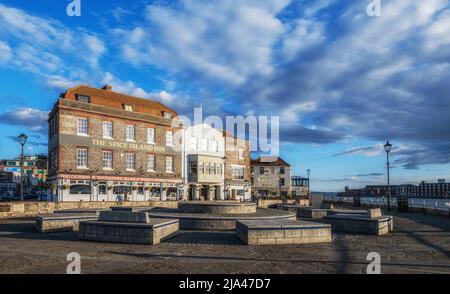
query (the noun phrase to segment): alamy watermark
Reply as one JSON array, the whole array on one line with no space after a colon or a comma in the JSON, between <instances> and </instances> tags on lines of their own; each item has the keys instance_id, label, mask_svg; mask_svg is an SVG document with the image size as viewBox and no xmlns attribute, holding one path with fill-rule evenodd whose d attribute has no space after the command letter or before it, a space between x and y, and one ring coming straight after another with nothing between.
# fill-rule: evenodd
<instances>
[{"instance_id":1,"label":"alamy watermark","mask_svg":"<svg viewBox=\"0 0 450 294\"><path fill-rule=\"evenodd\" d=\"M66 269L66 273L69 274L81 274L81 257L79 253L75 252L71 252L67 254L66 259L66 260L70 262L67 267Z\"/></svg>"},{"instance_id":2,"label":"alamy watermark","mask_svg":"<svg viewBox=\"0 0 450 294\"><path fill-rule=\"evenodd\" d=\"M81 0L71 0L69 4L67 5L66 12L69 17L77 16L81 16Z\"/></svg>"},{"instance_id":3,"label":"alamy watermark","mask_svg":"<svg viewBox=\"0 0 450 294\"><path fill-rule=\"evenodd\" d=\"M367 6L366 11L367 15L371 17L377 17L381 16L381 0L368 0L369 2Z\"/></svg>"},{"instance_id":4,"label":"alamy watermark","mask_svg":"<svg viewBox=\"0 0 450 294\"><path fill-rule=\"evenodd\" d=\"M370 261L370 262L366 269L366 273L369 274L381 274L381 258L379 253L377 252L371 252L367 255L366 260Z\"/></svg>"},{"instance_id":5,"label":"alamy watermark","mask_svg":"<svg viewBox=\"0 0 450 294\"><path fill-rule=\"evenodd\" d=\"M183 142L188 143L190 138L193 137L200 139L212 139L217 138L217 131L223 132L227 151L237 151L241 146L236 138L249 140L250 144L250 151L261 152L267 160L279 156L279 116L233 116L226 116L224 120L221 116L211 115L203 118L202 108L194 108L194 113L193 120L186 116L179 116L172 121L172 127L180 129L173 134L173 147L175 151L183 151ZM208 126L198 128L193 126Z\"/></svg>"}]
</instances>

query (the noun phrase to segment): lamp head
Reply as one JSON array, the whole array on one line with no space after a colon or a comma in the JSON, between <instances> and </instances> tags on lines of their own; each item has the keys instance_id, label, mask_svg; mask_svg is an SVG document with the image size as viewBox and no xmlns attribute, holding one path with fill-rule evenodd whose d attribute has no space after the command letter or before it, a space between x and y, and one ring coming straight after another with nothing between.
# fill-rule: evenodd
<instances>
[{"instance_id":1,"label":"lamp head","mask_svg":"<svg viewBox=\"0 0 450 294\"><path fill-rule=\"evenodd\" d=\"M390 152L392 148L392 144L388 143L390 142L388 140L384 146L385 151L388 153Z\"/></svg>"},{"instance_id":2,"label":"lamp head","mask_svg":"<svg viewBox=\"0 0 450 294\"><path fill-rule=\"evenodd\" d=\"M22 133L23 134L21 134L17 137L20 144L23 145L26 143L28 136Z\"/></svg>"}]
</instances>

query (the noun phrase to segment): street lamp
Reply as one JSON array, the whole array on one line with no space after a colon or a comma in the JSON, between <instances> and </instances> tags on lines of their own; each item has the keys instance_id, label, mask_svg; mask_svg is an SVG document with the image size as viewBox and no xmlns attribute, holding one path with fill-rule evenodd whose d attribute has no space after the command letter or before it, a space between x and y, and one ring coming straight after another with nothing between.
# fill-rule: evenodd
<instances>
[{"instance_id":1,"label":"street lamp","mask_svg":"<svg viewBox=\"0 0 450 294\"><path fill-rule=\"evenodd\" d=\"M21 165L20 184L20 201L23 201L23 178L24 160L24 146L26 143L28 136L22 133L17 137L19 142L21 145Z\"/></svg>"},{"instance_id":2,"label":"street lamp","mask_svg":"<svg viewBox=\"0 0 450 294\"><path fill-rule=\"evenodd\" d=\"M386 150L387 158L387 174L388 192L387 194L388 198L388 211L392 210L391 209L390 202L390 197L391 193L390 188L390 167L389 158L389 154L392 148L392 145L391 145L388 140L384 146L385 152Z\"/></svg>"},{"instance_id":3,"label":"street lamp","mask_svg":"<svg viewBox=\"0 0 450 294\"><path fill-rule=\"evenodd\" d=\"M228 195L228 189L226 181L226 166L228 159L225 155L222 159L224 166L223 170L224 180L224 197L227 201Z\"/></svg>"},{"instance_id":4,"label":"street lamp","mask_svg":"<svg viewBox=\"0 0 450 294\"><path fill-rule=\"evenodd\" d=\"M306 169L308 170L306 171L308 176L308 200L310 196L310 175L311 171L310 169Z\"/></svg>"}]
</instances>

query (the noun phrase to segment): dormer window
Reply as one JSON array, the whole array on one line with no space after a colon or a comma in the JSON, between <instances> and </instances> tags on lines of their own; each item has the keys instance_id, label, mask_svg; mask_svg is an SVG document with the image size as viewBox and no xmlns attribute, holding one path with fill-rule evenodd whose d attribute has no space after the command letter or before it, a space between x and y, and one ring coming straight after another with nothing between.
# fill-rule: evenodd
<instances>
[{"instance_id":1,"label":"dormer window","mask_svg":"<svg viewBox=\"0 0 450 294\"><path fill-rule=\"evenodd\" d=\"M82 95L78 94L77 96L76 94L76 100L80 102L86 103L90 103L90 96Z\"/></svg>"},{"instance_id":2,"label":"dormer window","mask_svg":"<svg viewBox=\"0 0 450 294\"><path fill-rule=\"evenodd\" d=\"M163 112L163 117L167 119L172 119L172 113L168 112Z\"/></svg>"},{"instance_id":3,"label":"dormer window","mask_svg":"<svg viewBox=\"0 0 450 294\"><path fill-rule=\"evenodd\" d=\"M123 107L125 111L128 111L133 112L134 110L134 106L129 104L123 104Z\"/></svg>"}]
</instances>

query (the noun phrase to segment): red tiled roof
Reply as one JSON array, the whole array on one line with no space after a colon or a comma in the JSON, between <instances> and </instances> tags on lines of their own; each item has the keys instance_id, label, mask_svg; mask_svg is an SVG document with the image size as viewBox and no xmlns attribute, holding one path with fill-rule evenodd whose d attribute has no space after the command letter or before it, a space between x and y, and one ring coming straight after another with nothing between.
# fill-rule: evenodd
<instances>
[{"instance_id":1,"label":"red tiled roof","mask_svg":"<svg viewBox=\"0 0 450 294\"><path fill-rule=\"evenodd\" d=\"M251 165L260 166L283 166L290 167L290 165L285 161L279 157L272 157L269 156L265 157L260 157L254 160L251 160Z\"/></svg>"},{"instance_id":2,"label":"red tiled roof","mask_svg":"<svg viewBox=\"0 0 450 294\"><path fill-rule=\"evenodd\" d=\"M177 116L177 113L173 110L157 101L132 96L125 94L112 91L110 86L106 86L101 89L91 87L84 85L78 85L78 86L68 89L65 93L61 95L62 98L72 100L77 100L76 96L77 94L89 96L91 100L90 104L106 106L118 109L123 109L123 104L128 104L134 107L134 112L148 114L156 116L163 116L163 112L167 112L172 113L172 117Z\"/></svg>"}]
</instances>

